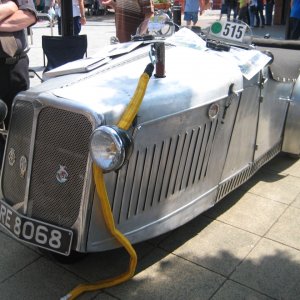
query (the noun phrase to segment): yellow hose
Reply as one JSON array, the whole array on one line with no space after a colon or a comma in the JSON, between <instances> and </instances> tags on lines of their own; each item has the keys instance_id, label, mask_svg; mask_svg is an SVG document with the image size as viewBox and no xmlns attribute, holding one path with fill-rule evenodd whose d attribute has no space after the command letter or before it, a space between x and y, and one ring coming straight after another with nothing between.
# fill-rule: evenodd
<instances>
[{"instance_id":1,"label":"yellow hose","mask_svg":"<svg viewBox=\"0 0 300 300\"><path fill-rule=\"evenodd\" d=\"M95 164L93 164L93 172L96 189L101 206L105 223L109 231L126 250L130 256L130 261L128 270L122 274L112 278L104 280L91 284L82 284L73 289L71 292L61 299L68 300L77 298L80 294L114 286L129 280L134 275L137 263L137 254L129 241L115 226L115 224L108 197L104 179L102 170ZM153 65L149 64L144 72L141 76L134 94L129 104L126 108L117 125L122 129L127 130L131 125L138 111L143 99L150 78L153 70Z\"/></svg>"},{"instance_id":2,"label":"yellow hose","mask_svg":"<svg viewBox=\"0 0 300 300\"><path fill-rule=\"evenodd\" d=\"M143 99L147 86L149 80L149 76L147 73L143 73L140 78L139 81L138 85L132 98L129 104L126 108L117 125L120 129L128 130L132 123L138 111Z\"/></svg>"}]
</instances>

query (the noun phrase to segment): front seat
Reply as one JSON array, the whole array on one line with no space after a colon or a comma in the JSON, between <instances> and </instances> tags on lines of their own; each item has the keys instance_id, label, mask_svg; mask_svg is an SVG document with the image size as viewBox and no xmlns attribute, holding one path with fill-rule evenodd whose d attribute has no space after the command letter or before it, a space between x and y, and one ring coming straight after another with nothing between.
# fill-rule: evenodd
<instances>
[{"instance_id":1,"label":"front seat","mask_svg":"<svg viewBox=\"0 0 300 300\"><path fill-rule=\"evenodd\" d=\"M87 35L78 35L74 36L42 36L42 47L44 54L44 64L45 68L44 72L45 72L60 66L66 63L80 59L82 59L87 52ZM47 66L45 60L45 56L47 59Z\"/></svg>"}]
</instances>

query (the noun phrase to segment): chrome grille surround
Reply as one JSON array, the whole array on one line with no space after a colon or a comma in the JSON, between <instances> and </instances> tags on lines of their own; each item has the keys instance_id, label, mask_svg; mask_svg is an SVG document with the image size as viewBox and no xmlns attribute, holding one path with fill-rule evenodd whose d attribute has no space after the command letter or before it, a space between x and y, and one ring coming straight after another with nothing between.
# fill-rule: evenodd
<instances>
[{"instance_id":1,"label":"chrome grille surround","mask_svg":"<svg viewBox=\"0 0 300 300\"><path fill-rule=\"evenodd\" d=\"M82 199L88 197L89 189L86 185L90 180L89 172L91 165L88 147L88 142L93 126L88 117L73 110L61 109L47 104L43 106L40 102L18 100L13 107L12 121L18 119L18 122L14 121L9 134L5 160L2 177L2 192L7 202L19 210L23 207L22 212L28 216L60 226L71 228L81 217L80 212L82 204ZM28 167L26 178L20 178L19 158L23 154L28 160ZM60 166L64 166L68 174L66 183L61 183L55 178ZM13 167L9 165L8 156L9 148L14 148L16 153L16 163Z\"/></svg>"},{"instance_id":2,"label":"chrome grille surround","mask_svg":"<svg viewBox=\"0 0 300 300\"><path fill-rule=\"evenodd\" d=\"M9 136L6 148L6 158L14 151L15 155L15 163L10 166L9 159L5 159L2 172L6 174L3 176L2 189L3 194L7 202L12 206L24 201L26 186L26 180L20 176L19 162L22 155L28 158L29 157L32 128L32 124L34 112L34 108L31 102L24 101L18 101L14 106Z\"/></svg>"},{"instance_id":3,"label":"chrome grille surround","mask_svg":"<svg viewBox=\"0 0 300 300\"><path fill-rule=\"evenodd\" d=\"M46 220L57 225L71 227L75 222L78 216L84 183L88 153L88 142L92 129L91 125L85 116L62 110L55 108L45 107L39 113L36 131L35 144L32 164L31 181L29 193L29 203L32 217L39 219ZM66 182L61 183L55 178L61 167L69 174Z\"/></svg>"}]
</instances>

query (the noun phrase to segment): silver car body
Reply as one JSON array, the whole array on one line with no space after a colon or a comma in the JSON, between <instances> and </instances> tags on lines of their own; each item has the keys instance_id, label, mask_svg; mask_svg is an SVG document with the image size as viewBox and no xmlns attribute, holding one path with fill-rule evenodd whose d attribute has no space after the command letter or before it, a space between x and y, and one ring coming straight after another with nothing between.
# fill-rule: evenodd
<instances>
[{"instance_id":1,"label":"silver car body","mask_svg":"<svg viewBox=\"0 0 300 300\"><path fill-rule=\"evenodd\" d=\"M133 244L159 235L182 225L211 207L250 178L256 171L281 151L299 155L300 151L299 133L300 121L300 74L288 80L279 80L273 76L269 65L265 65L249 81L243 76L239 67L230 60L224 59L215 51L201 51L187 47L166 45L166 78L150 78L145 96L131 131L134 141L133 152L124 166L119 170L105 174L105 181L116 226ZM115 248L120 246L109 233L104 222L92 174L92 161L89 151L89 141L92 131L101 125L116 124L132 96L140 76L149 61L149 44L113 59L106 64L90 72L62 76L51 79L18 95L14 103L2 171L2 200L22 215L61 227L72 229L74 234L72 249L81 252L97 252ZM22 173L19 162L24 156L27 160L26 171ZM10 149L14 149L16 163L12 165L10 161ZM64 180L60 181L61 169L65 174Z\"/></svg>"}]
</instances>

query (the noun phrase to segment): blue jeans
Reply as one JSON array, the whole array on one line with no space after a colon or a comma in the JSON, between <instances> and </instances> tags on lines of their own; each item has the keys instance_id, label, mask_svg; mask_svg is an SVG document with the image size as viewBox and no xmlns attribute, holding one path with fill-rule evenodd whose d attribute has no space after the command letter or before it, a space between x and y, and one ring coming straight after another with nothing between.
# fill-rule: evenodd
<instances>
[{"instance_id":1,"label":"blue jeans","mask_svg":"<svg viewBox=\"0 0 300 300\"><path fill-rule=\"evenodd\" d=\"M73 25L74 35L79 35L79 34L81 30L80 16L76 16L78 17L73 17ZM58 17L57 22L58 20L58 34L61 35L61 17Z\"/></svg>"},{"instance_id":2,"label":"blue jeans","mask_svg":"<svg viewBox=\"0 0 300 300\"><path fill-rule=\"evenodd\" d=\"M250 27L254 27L255 23L254 25L254 20L256 15L257 9L255 6L249 6L249 23Z\"/></svg>"},{"instance_id":3,"label":"blue jeans","mask_svg":"<svg viewBox=\"0 0 300 300\"><path fill-rule=\"evenodd\" d=\"M267 2L265 7L266 21L266 25L272 25L272 17L274 4L273 3L269 3Z\"/></svg>"},{"instance_id":4,"label":"blue jeans","mask_svg":"<svg viewBox=\"0 0 300 300\"><path fill-rule=\"evenodd\" d=\"M237 5L230 6L232 5L228 4L227 9L227 20L230 21L231 10L233 10L234 16L233 15L233 20L236 20L237 16Z\"/></svg>"}]
</instances>

